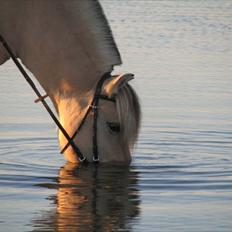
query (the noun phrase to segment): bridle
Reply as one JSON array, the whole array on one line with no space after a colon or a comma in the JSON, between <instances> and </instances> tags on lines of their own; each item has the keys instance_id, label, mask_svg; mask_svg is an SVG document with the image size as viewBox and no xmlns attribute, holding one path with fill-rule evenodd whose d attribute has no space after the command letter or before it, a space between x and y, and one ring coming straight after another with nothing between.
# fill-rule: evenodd
<instances>
[{"instance_id":1,"label":"bridle","mask_svg":"<svg viewBox=\"0 0 232 232\"><path fill-rule=\"evenodd\" d=\"M115 98L110 98L107 96L101 94L102 88L104 82L112 77L110 72L103 74L96 86L94 95L92 101L87 110L80 124L73 135L70 137L66 130L61 124L45 100L48 95L47 94L43 96L41 94L30 77L29 76L23 67L19 62L14 54L12 50L4 38L0 34L0 41L3 45L15 64L26 80L31 87L34 91L38 98L35 102L41 102L51 117L65 137L68 142L65 146L61 151L62 154L69 146L71 146L81 163L86 164L89 162L79 148L74 142L73 140L78 133L81 129L87 117L92 110L93 114L93 133L92 140L93 148L92 146L93 158L93 162L98 163L99 161L98 141L97 140L98 136L97 135L98 128L97 124L99 111L98 110L99 100L101 99L110 101L115 102Z\"/></svg>"},{"instance_id":2,"label":"bridle","mask_svg":"<svg viewBox=\"0 0 232 232\"><path fill-rule=\"evenodd\" d=\"M97 134L98 130L97 121L98 121L99 107L99 100L101 99L113 102L115 102L115 98L109 98L108 96L104 95L101 94L102 88L103 85L106 80L111 78L112 77L110 73L105 73L98 82L95 91L92 101L78 127L72 136L71 139L72 140L75 138L80 131L87 117L90 113L92 110L93 114L93 129L92 142L93 162L99 162L98 142L97 140L98 136ZM78 157L81 162L83 162L87 161L86 157L85 157L78 147L79 151L78 152ZM61 151L62 154L69 146L70 144L69 141Z\"/></svg>"}]
</instances>

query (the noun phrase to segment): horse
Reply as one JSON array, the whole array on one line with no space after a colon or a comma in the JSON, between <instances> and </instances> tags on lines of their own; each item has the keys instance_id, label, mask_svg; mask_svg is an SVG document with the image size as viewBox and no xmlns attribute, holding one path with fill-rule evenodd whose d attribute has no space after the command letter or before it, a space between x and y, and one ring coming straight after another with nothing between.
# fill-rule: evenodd
<instances>
[{"instance_id":1,"label":"horse","mask_svg":"<svg viewBox=\"0 0 232 232\"><path fill-rule=\"evenodd\" d=\"M81 162L77 153L81 152L89 162L93 160L93 153L97 151L97 158L102 162L131 163L131 152L138 136L141 114L139 99L135 91L128 82L134 78L132 74L124 74L112 75L115 66L121 65L122 61L110 27L105 16L103 9L98 1L94 0L77 1L73 0L45 1L32 0L28 1L22 0L18 1L0 1L0 35L7 41L15 56L36 78L46 93L44 97L48 96L52 102L59 118L60 123L67 133L66 137L60 129L58 133L60 148L64 151L64 155L68 162L77 163ZM7 61L10 57L3 45L0 43L0 65ZM74 150L74 145L78 147L78 152ZM71 137L71 143L67 138Z\"/></svg>"}]
</instances>

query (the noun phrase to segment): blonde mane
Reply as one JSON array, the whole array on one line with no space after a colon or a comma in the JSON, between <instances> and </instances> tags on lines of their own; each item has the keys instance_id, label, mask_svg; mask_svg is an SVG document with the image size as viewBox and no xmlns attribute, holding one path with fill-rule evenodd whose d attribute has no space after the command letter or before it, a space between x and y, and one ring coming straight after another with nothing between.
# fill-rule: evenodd
<instances>
[{"instance_id":1,"label":"blonde mane","mask_svg":"<svg viewBox=\"0 0 232 232\"><path fill-rule=\"evenodd\" d=\"M69 25L73 25L72 30L75 35L82 35L76 38L81 45L83 50L88 57L96 66L102 64L108 68L104 71L110 71L114 65L121 65L122 63L119 51L114 40L112 32L107 20L106 19L104 12L98 0L82 0L77 1L74 0L70 1L65 1L61 2L66 13Z\"/></svg>"},{"instance_id":2,"label":"blonde mane","mask_svg":"<svg viewBox=\"0 0 232 232\"><path fill-rule=\"evenodd\" d=\"M120 89L117 95L116 100L116 105L119 119L120 127L122 135L123 142L127 144L131 147L133 147L137 139L140 126L141 116L141 112L139 100L137 95L131 86L127 83Z\"/></svg>"}]
</instances>

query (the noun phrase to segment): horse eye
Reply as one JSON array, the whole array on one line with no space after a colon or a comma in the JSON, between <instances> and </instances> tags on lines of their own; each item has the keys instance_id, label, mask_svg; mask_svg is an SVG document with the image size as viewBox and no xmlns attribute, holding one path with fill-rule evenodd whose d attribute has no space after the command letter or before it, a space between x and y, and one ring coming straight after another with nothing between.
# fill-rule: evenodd
<instances>
[{"instance_id":1,"label":"horse eye","mask_svg":"<svg viewBox=\"0 0 232 232\"><path fill-rule=\"evenodd\" d=\"M119 133L120 131L120 127L119 123L111 122L107 122L107 124L111 131L114 132Z\"/></svg>"}]
</instances>

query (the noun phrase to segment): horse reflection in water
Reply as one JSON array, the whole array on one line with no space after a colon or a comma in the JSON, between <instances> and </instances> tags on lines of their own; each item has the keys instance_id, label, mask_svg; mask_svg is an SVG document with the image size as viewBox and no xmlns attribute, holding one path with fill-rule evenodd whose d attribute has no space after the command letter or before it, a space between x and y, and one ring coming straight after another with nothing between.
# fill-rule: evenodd
<instances>
[{"instance_id":1,"label":"horse reflection in water","mask_svg":"<svg viewBox=\"0 0 232 232\"><path fill-rule=\"evenodd\" d=\"M74 164L69 163L60 169L58 181L58 189L55 201L57 207L56 211L47 212L39 219L33 220L33 225L36 229L40 230L72 231L102 231L124 231L122 230L129 231L139 215L139 203L140 205L139 195L137 187L138 173L131 170L133 168L114 166L104 166L82 167L78 169Z\"/></svg>"}]
</instances>

